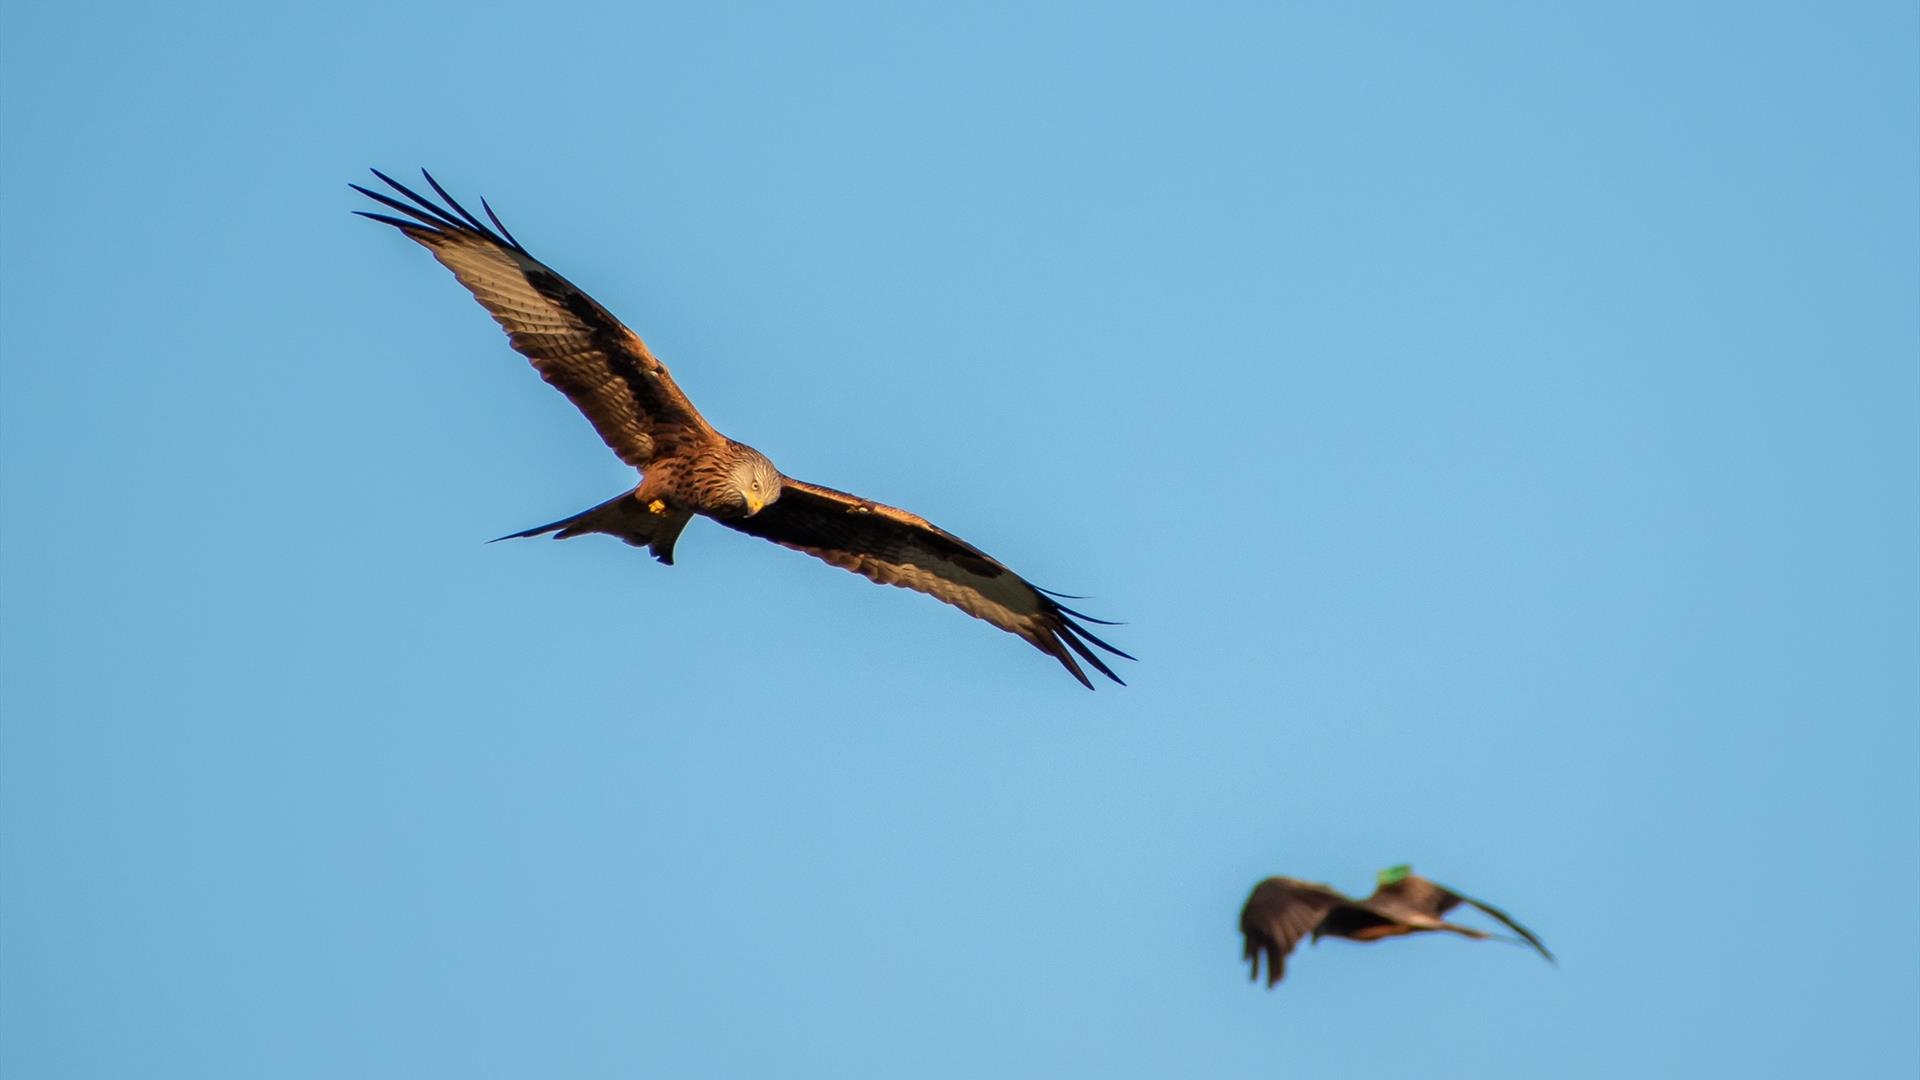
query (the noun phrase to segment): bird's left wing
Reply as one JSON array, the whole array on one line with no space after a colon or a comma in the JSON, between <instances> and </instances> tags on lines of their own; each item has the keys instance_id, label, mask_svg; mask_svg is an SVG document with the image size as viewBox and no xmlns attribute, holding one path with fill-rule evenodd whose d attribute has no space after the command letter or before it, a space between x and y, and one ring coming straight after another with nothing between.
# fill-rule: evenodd
<instances>
[{"instance_id":1,"label":"bird's left wing","mask_svg":"<svg viewBox=\"0 0 1920 1080\"><path fill-rule=\"evenodd\" d=\"M783 477L781 496L748 518L714 519L725 526L805 553L879 583L920 591L1019 636L1054 658L1091 690L1093 685L1074 655L1117 683L1124 683L1094 649L1131 659L1129 655L1101 640L1078 621L1103 622L1070 610L980 550L912 513L818 485Z\"/></svg>"},{"instance_id":2,"label":"bird's left wing","mask_svg":"<svg viewBox=\"0 0 1920 1080\"><path fill-rule=\"evenodd\" d=\"M1260 882L1248 897L1241 914L1241 929L1244 940L1244 959L1251 964L1250 978L1258 980L1262 958L1267 962L1267 987L1277 984L1284 975L1286 958L1300 940L1315 930L1329 913L1350 903L1347 897L1325 885L1286 877L1271 877Z\"/></svg>"}]
</instances>

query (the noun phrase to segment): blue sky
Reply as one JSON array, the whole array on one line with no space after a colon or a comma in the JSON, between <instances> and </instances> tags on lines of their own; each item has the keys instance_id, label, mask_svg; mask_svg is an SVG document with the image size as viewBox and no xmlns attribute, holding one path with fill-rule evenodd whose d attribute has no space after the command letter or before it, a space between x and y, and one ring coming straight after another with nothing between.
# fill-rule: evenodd
<instances>
[{"instance_id":1,"label":"blue sky","mask_svg":"<svg viewBox=\"0 0 1920 1080\"><path fill-rule=\"evenodd\" d=\"M1015 5L46 5L4 0L0 107L0 1072L16 1077L927 1076L1387 1075L1522 1077L1901 1075L1920 1065L1920 483L1920 14L1911 4ZM365 168L431 168L460 197L486 195L524 243L643 333L712 421L798 475L914 509L1111 619L1132 686L1088 693L1030 647L947 608L706 524L690 529L670 570L608 539L481 543L609 498L634 479L424 251L350 214ZM1563 958L1445 939L1306 949L1274 993L1247 985L1234 920L1248 888L1275 872L1356 888L1400 860L1510 908Z\"/></svg>"}]
</instances>

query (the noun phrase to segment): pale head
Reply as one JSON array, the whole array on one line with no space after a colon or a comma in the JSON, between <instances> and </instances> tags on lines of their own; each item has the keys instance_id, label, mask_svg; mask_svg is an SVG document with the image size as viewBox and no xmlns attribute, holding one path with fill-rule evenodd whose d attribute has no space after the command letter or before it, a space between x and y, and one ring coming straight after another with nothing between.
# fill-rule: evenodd
<instances>
[{"instance_id":1,"label":"pale head","mask_svg":"<svg viewBox=\"0 0 1920 1080\"><path fill-rule=\"evenodd\" d=\"M742 516L752 516L778 499L781 493L781 474L769 459L758 451L744 444L734 443L727 473L726 501L732 504Z\"/></svg>"}]
</instances>

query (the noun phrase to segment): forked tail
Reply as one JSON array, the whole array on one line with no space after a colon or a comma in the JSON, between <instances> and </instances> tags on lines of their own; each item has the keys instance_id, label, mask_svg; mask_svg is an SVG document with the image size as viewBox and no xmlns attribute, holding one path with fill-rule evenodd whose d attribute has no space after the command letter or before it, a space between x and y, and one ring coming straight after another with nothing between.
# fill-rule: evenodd
<instances>
[{"instance_id":1,"label":"forked tail","mask_svg":"<svg viewBox=\"0 0 1920 1080\"><path fill-rule=\"evenodd\" d=\"M591 533L602 533L616 537L629 545L646 548L663 564L672 565L674 544L693 515L669 507L659 500L644 504L630 491L568 518L498 538L494 541L542 536L550 533L561 540Z\"/></svg>"}]
</instances>

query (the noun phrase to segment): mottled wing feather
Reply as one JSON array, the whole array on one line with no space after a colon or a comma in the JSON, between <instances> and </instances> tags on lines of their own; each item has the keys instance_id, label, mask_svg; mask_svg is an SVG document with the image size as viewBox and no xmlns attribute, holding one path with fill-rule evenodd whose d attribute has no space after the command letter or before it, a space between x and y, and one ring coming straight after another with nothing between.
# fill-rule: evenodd
<instances>
[{"instance_id":1,"label":"mottled wing feather","mask_svg":"<svg viewBox=\"0 0 1920 1080\"><path fill-rule=\"evenodd\" d=\"M1090 689L1093 685L1074 655L1117 683L1122 681L1093 649L1132 659L1098 638L1076 619L1099 622L1065 607L980 550L911 513L826 487L786 478L779 498L752 517L719 520L725 526L808 554L877 582L925 593L1025 639L1058 661Z\"/></svg>"},{"instance_id":2,"label":"mottled wing feather","mask_svg":"<svg viewBox=\"0 0 1920 1080\"><path fill-rule=\"evenodd\" d=\"M1258 980L1262 957L1267 962L1267 987L1277 984L1284 975L1286 958L1302 938L1307 936L1334 910L1350 903L1349 898L1325 885L1283 877L1273 877L1260 882L1251 893L1241 912L1241 928L1244 939L1244 958L1250 963L1250 978Z\"/></svg>"},{"instance_id":3,"label":"mottled wing feather","mask_svg":"<svg viewBox=\"0 0 1920 1080\"><path fill-rule=\"evenodd\" d=\"M656 456L676 456L693 443L717 437L642 340L584 292L534 258L508 235L489 206L484 208L497 231L470 215L428 176L428 181L447 204L442 207L375 170L375 175L410 202L353 184L353 188L406 217L367 212L361 215L393 225L426 248L453 273L506 331L514 349L529 359L545 380L565 394L593 425L606 443L626 464L642 469Z\"/></svg>"}]
</instances>

